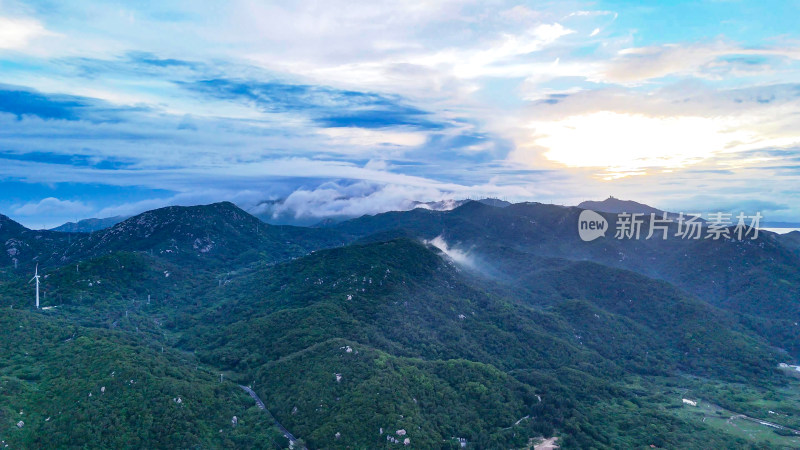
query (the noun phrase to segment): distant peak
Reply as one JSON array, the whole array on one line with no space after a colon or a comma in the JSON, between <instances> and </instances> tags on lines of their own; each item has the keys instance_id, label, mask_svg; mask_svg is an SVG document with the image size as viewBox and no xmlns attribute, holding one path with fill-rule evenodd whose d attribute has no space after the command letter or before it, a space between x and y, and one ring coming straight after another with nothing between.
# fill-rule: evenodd
<instances>
[{"instance_id":1,"label":"distant peak","mask_svg":"<svg viewBox=\"0 0 800 450\"><path fill-rule=\"evenodd\" d=\"M148 214L158 214L162 212L180 213L185 212L185 213L204 212L213 210L222 211L231 211L240 212L249 215L249 214L230 201L223 201L214 203L199 205L189 205L191 206L175 205L167 206L143 212L139 215Z\"/></svg>"},{"instance_id":2,"label":"distant peak","mask_svg":"<svg viewBox=\"0 0 800 450\"><path fill-rule=\"evenodd\" d=\"M630 200L622 200L610 195L608 198L602 201L585 201L580 203L577 207L584 209L589 209L594 211L610 213L620 213L624 212L629 213L642 213L647 214L654 213L659 214L664 211L645 204Z\"/></svg>"},{"instance_id":3,"label":"distant peak","mask_svg":"<svg viewBox=\"0 0 800 450\"><path fill-rule=\"evenodd\" d=\"M237 210L242 209L233 203L229 201L220 201L222 202L212 203L207 206L235 209Z\"/></svg>"},{"instance_id":4,"label":"distant peak","mask_svg":"<svg viewBox=\"0 0 800 450\"><path fill-rule=\"evenodd\" d=\"M112 216L114 217L100 218L93 218L83 219L76 222L68 222L51 229L52 231L67 232L90 232L99 231L110 227L128 218L130 216Z\"/></svg>"},{"instance_id":5,"label":"distant peak","mask_svg":"<svg viewBox=\"0 0 800 450\"><path fill-rule=\"evenodd\" d=\"M508 206L512 205L512 203L499 199L491 198L484 198L482 199L472 199L462 200L459 207L463 207L467 205L472 205L472 207L479 207L486 206L500 208L504 208Z\"/></svg>"}]
</instances>

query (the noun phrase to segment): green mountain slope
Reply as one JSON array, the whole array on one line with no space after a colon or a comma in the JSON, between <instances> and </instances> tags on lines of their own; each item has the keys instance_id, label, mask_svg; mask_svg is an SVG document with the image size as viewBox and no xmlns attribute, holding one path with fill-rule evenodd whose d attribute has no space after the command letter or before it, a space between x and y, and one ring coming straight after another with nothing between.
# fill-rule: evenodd
<instances>
[{"instance_id":1,"label":"green mountain slope","mask_svg":"<svg viewBox=\"0 0 800 450\"><path fill-rule=\"evenodd\" d=\"M173 351L162 353L132 335L79 327L53 316L3 308L0 312L0 328L5 330L0 346L0 438L12 448L187 448L191 447L240 448L265 448L280 439L263 413L256 409L251 399L232 382L220 382L218 374L198 369L197 364ZM231 421L237 416L236 427Z\"/></svg>"},{"instance_id":2,"label":"green mountain slope","mask_svg":"<svg viewBox=\"0 0 800 450\"><path fill-rule=\"evenodd\" d=\"M59 264L64 261L66 250L70 243L84 236L79 233L62 233L46 230L30 230L0 213L0 242L3 246L0 256L0 269L13 270L32 275L37 262L45 264Z\"/></svg>"},{"instance_id":3,"label":"green mountain slope","mask_svg":"<svg viewBox=\"0 0 800 450\"><path fill-rule=\"evenodd\" d=\"M779 359L764 341L750 335L728 315L667 285L630 272L609 268L594 280L585 278L586 289L533 299L506 291L479 288L484 284L420 243L402 239L320 251L307 257L256 271L210 293L216 303L183 330L181 346L195 350L202 360L256 379L256 386L269 386L262 393L276 417L315 447L373 446L384 437L371 428L404 426L385 411L413 418L417 439L427 443L446 441L450 434L492 447L519 445L518 438L542 434L578 418L561 399L542 397L542 401L518 403L517 382L527 385L524 391L535 395L547 391L598 389L605 400L621 395L612 381L636 374L669 376L686 372L725 380L764 384L781 379L775 368ZM416 385L399 382L410 375L442 391L463 389L453 378L460 371L439 373L437 368L467 360L481 373L501 373L514 379L492 377L472 388L492 394L481 417L456 415L455 411L475 409L468 399L452 398L443 410L437 400L420 404ZM508 436L503 428L483 421L488 417L531 416ZM615 277L627 296L603 291L608 276ZM387 397L384 412L382 388L396 387L396 395ZM581 375L573 380L558 378L565 368ZM437 413L462 419L442 420ZM421 423L439 424L426 430ZM576 431L575 440L588 438ZM542 385L523 379L544 380ZM577 269L598 272L594 267ZM537 414L542 407L550 413Z\"/></svg>"},{"instance_id":4,"label":"green mountain slope","mask_svg":"<svg viewBox=\"0 0 800 450\"><path fill-rule=\"evenodd\" d=\"M275 262L306 254L312 250L342 245L345 241L336 230L268 225L229 202L207 205L184 207L167 207L149 211L120 222L109 228L90 233L65 233L46 230L30 230L4 216L0 216L0 238L5 244L5 251L0 257L0 267L15 268L21 274L32 273L34 265L38 262L43 270L121 251L149 253L153 256L200 270L240 267L258 261Z\"/></svg>"},{"instance_id":5,"label":"green mountain slope","mask_svg":"<svg viewBox=\"0 0 800 450\"><path fill-rule=\"evenodd\" d=\"M260 260L277 261L302 255L312 250L342 244L341 240L334 231L286 226L270 226L228 202L189 207L168 207L146 212L119 223L108 229L93 234L73 244L67 254L70 259L82 259L118 251L144 251L171 261L203 268L222 266L237 266Z\"/></svg>"},{"instance_id":6,"label":"green mountain slope","mask_svg":"<svg viewBox=\"0 0 800 450\"><path fill-rule=\"evenodd\" d=\"M529 437L540 434L529 421L513 426L518 420L531 413L532 407L537 401L534 390L492 366L464 360L434 361L398 357L346 340L332 339L262 366L256 374L262 385L281 388L265 390L268 402L283 423L318 448L398 448L390 438L402 443L406 440L416 448L458 448L454 438L462 437L481 449L524 445Z\"/></svg>"},{"instance_id":7,"label":"green mountain slope","mask_svg":"<svg viewBox=\"0 0 800 450\"><path fill-rule=\"evenodd\" d=\"M675 238L676 225L671 226L671 239L644 239L648 232L649 219L645 219L642 240L620 240L612 238L617 215L603 214L612 228L606 237L590 242L581 241L576 230L581 209L533 203L516 204L503 208L496 208L476 202L471 202L451 211L411 211L368 216L338 224L335 228L356 239L375 234L409 233L414 237L428 239L440 236L453 247L470 252L475 259L484 263L482 269L501 278L503 270L516 265L555 258L592 261L607 266L634 271L651 278L662 279L709 303L750 317L763 330L773 330L763 334L773 342L797 355L795 341L782 339L774 330L791 329L800 320L800 258L773 233L762 232L757 240L736 241L703 239L699 240Z\"/></svg>"},{"instance_id":8,"label":"green mountain slope","mask_svg":"<svg viewBox=\"0 0 800 450\"><path fill-rule=\"evenodd\" d=\"M499 209L472 201L450 212L419 210L361 218L324 229L268 226L230 204L167 208L144 213L102 232L51 239L9 222L2 232L29 240L25 269L0 266L0 393L0 438L15 447L40 446L48 432L57 447L143 447L260 448L288 444L236 383L251 384L278 421L312 448L397 448L401 447L460 448L459 437L475 448L525 448L533 437L559 435L562 448L742 448L793 444L791 436L743 434L693 413L681 398L699 398L720 408L791 427L800 425L800 397L790 393L798 386L789 370L776 368L779 362L790 362L800 344L791 326L797 265L793 251L770 235L751 243L579 241L574 227L578 209L536 204L511 205ZM43 311L31 312L33 288L26 271L40 261ZM456 259L420 240L441 236Z\"/></svg>"},{"instance_id":9,"label":"green mountain slope","mask_svg":"<svg viewBox=\"0 0 800 450\"><path fill-rule=\"evenodd\" d=\"M777 238L783 245L799 254L800 254L800 231L795 230L788 233L778 235Z\"/></svg>"}]
</instances>

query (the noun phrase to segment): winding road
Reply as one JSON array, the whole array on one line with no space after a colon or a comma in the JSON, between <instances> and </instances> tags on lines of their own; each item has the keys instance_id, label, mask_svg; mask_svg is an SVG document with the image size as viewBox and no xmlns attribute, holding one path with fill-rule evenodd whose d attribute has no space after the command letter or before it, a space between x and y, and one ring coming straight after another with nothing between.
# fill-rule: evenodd
<instances>
[{"instance_id":1,"label":"winding road","mask_svg":"<svg viewBox=\"0 0 800 450\"><path fill-rule=\"evenodd\" d=\"M239 387L248 393L255 401L258 408L265 411L273 421L275 425L283 434L290 442L293 446L297 443L297 438L277 421L273 415L269 411L266 407L264 403L256 393L249 387L243 385L239 385ZM307 448L303 446L302 450L307 450Z\"/></svg>"}]
</instances>

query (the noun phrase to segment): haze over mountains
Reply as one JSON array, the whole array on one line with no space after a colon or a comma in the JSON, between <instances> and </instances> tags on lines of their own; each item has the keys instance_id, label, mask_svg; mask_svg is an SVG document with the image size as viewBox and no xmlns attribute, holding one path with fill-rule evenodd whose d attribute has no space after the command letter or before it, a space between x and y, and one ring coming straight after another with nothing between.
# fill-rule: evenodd
<instances>
[{"instance_id":1,"label":"haze over mountains","mask_svg":"<svg viewBox=\"0 0 800 450\"><path fill-rule=\"evenodd\" d=\"M276 225L315 226L335 223L354 218L354 215L342 215L314 216L302 216L292 209L284 207L284 200L263 201L247 211L267 223ZM110 227L126 219L131 216L116 216L105 218L95 218L83 219L76 222L68 222L52 229L53 231L72 232L92 232ZM467 202L470 200L450 200L422 202L418 201L407 201L407 209L419 208L437 210L450 210ZM501 199L486 198L475 200L483 203L501 207L511 204Z\"/></svg>"},{"instance_id":2,"label":"haze over mountains","mask_svg":"<svg viewBox=\"0 0 800 450\"><path fill-rule=\"evenodd\" d=\"M318 226L326 226L358 217L354 215L339 214L316 216L306 216L286 205L284 200L279 199L262 202L248 209L250 213L267 223L275 225ZM578 204L579 208L610 213L639 213L648 215L654 213L660 216L664 211L648 205L634 201L618 199L612 196L602 201L584 201ZM66 223L51 229L55 231L70 232L93 232L110 227L128 218L130 216L116 216L105 218L92 218ZM443 200L426 202L408 201L404 210L409 210L419 208L443 211L450 210L462 205L471 200ZM765 220L761 226L782 229L800 228L800 223L773 221ZM493 206L504 207L512 204L504 200L492 198L476 199L476 201ZM670 212L671 216L675 217L678 213Z\"/></svg>"},{"instance_id":3,"label":"haze over mountains","mask_svg":"<svg viewBox=\"0 0 800 450\"><path fill-rule=\"evenodd\" d=\"M577 236L580 208L536 203L505 204L469 201L447 210L417 208L308 227L269 225L228 202L148 211L94 233L31 231L4 216L0 217L0 237L6 246L0 258L0 321L4 321L0 390L6 400L0 408L0 438L16 447L37 445L46 434L50 445L107 447L132 442L144 447L167 447L179 442L202 446L239 448L286 447L290 444L236 384L249 385L263 399L271 415L309 448L461 448L523 448L543 437L557 436L563 448L666 448L795 447L800 445L800 387L789 366L800 360L800 260L796 236L762 232L756 240L614 239L612 235L586 243ZM42 275L43 310L33 310L30 276L37 263ZM730 425L729 416L742 414L777 424L779 428L737 423ZM143 434L142 416L155 425ZM695 410L682 399L701 402ZM602 215L615 224L615 213Z\"/></svg>"},{"instance_id":4,"label":"haze over mountains","mask_svg":"<svg viewBox=\"0 0 800 450\"><path fill-rule=\"evenodd\" d=\"M285 204L285 200L274 200L264 201L248 209L250 213L267 223L275 225L313 226L326 226L358 217L354 215L339 214L320 216L310 216L304 215ZM662 215L664 211L648 205L630 200L621 200L612 196L602 201L584 201L578 204L579 208L590 209L595 211L613 213L634 213ZM79 220L75 222L68 222L52 229L53 231L72 232L94 232L110 227L128 218L130 216L116 216L105 218L92 218ZM451 210L471 200L443 200L426 202L408 201L404 210L409 210L418 208L445 211ZM767 221L762 222L763 227L779 229L787 229L800 228L800 223L791 222ZM476 201L493 206L502 207L512 204L504 200L492 198L476 199ZM678 213L668 213L674 217Z\"/></svg>"}]
</instances>

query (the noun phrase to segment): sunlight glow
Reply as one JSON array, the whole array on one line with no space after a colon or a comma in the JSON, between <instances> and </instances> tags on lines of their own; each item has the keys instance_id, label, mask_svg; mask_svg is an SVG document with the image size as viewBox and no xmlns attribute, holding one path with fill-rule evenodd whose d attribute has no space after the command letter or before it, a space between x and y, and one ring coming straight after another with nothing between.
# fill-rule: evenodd
<instances>
[{"instance_id":1,"label":"sunlight glow","mask_svg":"<svg viewBox=\"0 0 800 450\"><path fill-rule=\"evenodd\" d=\"M545 158L570 167L603 167L610 173L610 178L617 178L635 174L643 174L642 169L651 168L678 168L696 163L719 152L730 150L755 138L754 133L746 130L735 130L732 123L720 119L688 116L668 117L653 117L640 114L620 113L605 111L572 116L558 121L532 123L528 126L534 130L534 144L545 148Z\"/></svg>"}]
</instances>

